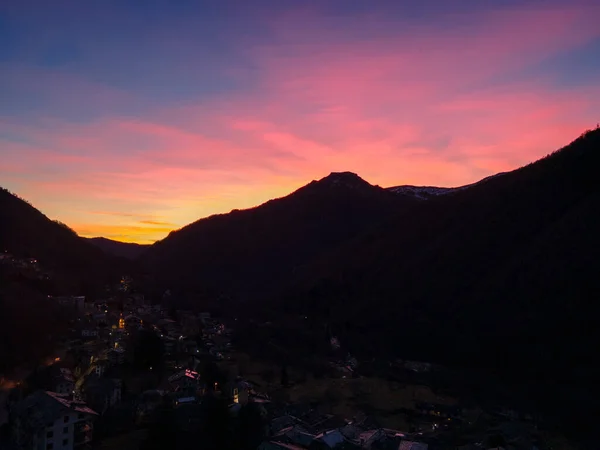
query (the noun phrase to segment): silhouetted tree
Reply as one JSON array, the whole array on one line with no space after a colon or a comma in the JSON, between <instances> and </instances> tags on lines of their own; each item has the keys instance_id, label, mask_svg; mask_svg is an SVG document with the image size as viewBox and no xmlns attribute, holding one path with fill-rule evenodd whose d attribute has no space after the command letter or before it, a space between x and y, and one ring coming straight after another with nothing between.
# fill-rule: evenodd
<instances>
[{"instance_id":1,"label":"silhouetted tree","mask_svg":"<svg viewBox=\"0 0 600 450\"><path fill-rule=\"evenodd\" d=\"M203 411L202 415L203 419L197 434L197 440L200 448L208 450L218 450L232 448L233 444L232 433L232 421L228 406L225 399L211 395L206 395L202 404Z\"/></svg>"},{"instance_id":2,"label":"silhouetted tree","mask_svg":"<svg viewBox=\"0 0 600 450\"><path fill-rule=\"evenodd\" d=\"M284 363L284 365L282 365L281 374L281 385L285 387L287 387L289 384L289 377L287 369L287 367Z\"/></svg>"},{"instance_id":3,"label":"silhouetted tree","mask_svg":"<svg viewBox=\"0 0 600 450\"><path fill-rule=\"evenodd\" d=\"M266 412L259 403L250 402L241 408L238 416L237 425L237 429L235 434L236 440L236 447L240 450L255 450L266 437L266 427L267 421L266 416Z\"/></svg>"},{"instance_id":4,"label":"silhouetted tree","mask_svg":"<svg viewBox=\"0 0 600 450\"><path fill-rule=\"evenodd\" d=\"M157 412L157 421L149 430L148 436L146 440L142 445L140 450L163 450L167 448L173 448L177 438L177 430L174 418L173 410L169 402L165 401L159 408Z\"/></svg>"},{"instance_id":5,"label":"silhouetted tree","mask_svg":"<svg viewBox=\"0 0 600 450\"><path fill-rule=\"evenodd\" d=\"M219 367L214 361L206 361L202 366L200 370L201 379L206 383L209 389L213 389L216 382L221 387L227 380L227 376Z\"/></svg>"},{"instance_id":6,"label":"silhouetted tree","mask_svg":"<svg viewBox=\"0 0 600 450\"><path fill-rule=\"evenodd\" d=\"M163 352L162 343L159 337L154 332L143 330L138 333L135 341L134 354L134 366L139 369L148 370L151 366L154 370L159 371L162 369L163 359Z\"/></svg>"}]
</instances>

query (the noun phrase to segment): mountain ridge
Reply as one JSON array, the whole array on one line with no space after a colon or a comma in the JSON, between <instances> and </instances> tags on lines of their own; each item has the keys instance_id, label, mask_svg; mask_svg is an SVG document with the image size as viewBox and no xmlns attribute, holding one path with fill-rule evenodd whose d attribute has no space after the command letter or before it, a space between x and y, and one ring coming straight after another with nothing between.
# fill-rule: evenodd
<instances>
[{"instance_id":1,"label":"mountain ridge","mask_svg":"<svg viewBox=\"0 0 600 450\"><path fill-rule=\"evenodd\" d=\"M125 268L123 262L108 255L79 236L65 224L49 218L28 202L4 188L0 188L0 248L19 257L37 259L44 268L53 272L57 280L58 289L67 293L80 292L92 293L107 280Z\"/></svg>"},{"instance_id":2,"label":"mountain ridge","mask_svg":"<svg viewBox=\"0 0 600 450\"><path fill-rule=\"evenodd\" d=\"M139 257L146 249L150 247L150 244L144 244L125 242L115 240L102 237L92 237L90 238L82 238L84 239L102 250L106 253L115 256L133 260Z\"/></svg>"}]
</instances>

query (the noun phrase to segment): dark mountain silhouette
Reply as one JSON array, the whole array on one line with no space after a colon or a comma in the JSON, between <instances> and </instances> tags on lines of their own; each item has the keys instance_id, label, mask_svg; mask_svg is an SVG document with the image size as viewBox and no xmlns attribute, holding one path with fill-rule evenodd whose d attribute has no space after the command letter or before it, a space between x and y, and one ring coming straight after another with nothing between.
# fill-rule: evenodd
<instances>
[{"instance_id":1,"label":"dark mountain silhouette","mask_svg":"<svg viewBox=\"0 0 600 450\"><path fill-rule=\"evenodd\" d=\"M352 172L333 173L318 181L314 181L286 197L270 201L255 208L207 217L171 233L167 238L152 245L144 254L143 259L165 286L175 289L207 289L234 296L239 299L254 298L275 292L292 277L294 271L323 253L360 234L379 225L395 211L415 205L416 200L395 195L380 187L371 185Z\"/></svg>"},{"instance_id":2,"label":"dark mountain silhouette","mask_svg":"<svg viewBox=\"0 0 600 450\"><path fill-rule=\"evenodd\" d=\"M435 313L445 318L452 316L452 325L445 323L443 330L466 327L474 311L480 333L513 332L511 326L548 322L551 307L562 325L575 326L573 315L564 315L567 297L570 312L588 306L595 305L589 299L600 294L600 278L595 275L599 265L593 253L598 243L600 179L598 172L600 160L600 129L587 133L563 149L535 163L460 191L423 202L377 230L345 245L304 270L302 284L315 286L326 281L357 293L357 297L377 298L388 311L392 305L400 314L403 308L424 309L430 319ZM538 307L547 314L542 320Z\"/></svg>"},{"instance_id":3,"label":"dark mountain silhouette","mask_svg":"<svg viewBox=\"0 0 600 450\"><path fill-rule=\"evenodd\" d=\"M415 351L423 355L427 343L426 353L437 359L452 354L449 349L460 348L465 363L475 358L482 363L482 349L505 348L509 344L522 348L535 341L559 344L556 339L596 332L589 325L589 316L600 312L596 300L600 294L599 262L594 249L600 247L600 237L597 231L600 224L600 129L587 133L563 149L535 163L460 191L423 202L377 230L345 244L297 272L296 284L288 303L307 311L316 311L340 323L354 323L356 328L381 338L380 348L390 352L390 341L397 352ZM544 359L579 361L588 348L567 345L550 355L544 352Z\"/></svg>"},{"instance_id":4,"label":"dark mountain silhouette","mask_svg":"<svg viewBox=\"0 0 600 450\"><path fill-rule=\"evenodd\" d=\"M150 246L148 245L122 242L109 239L102 237L96 237L92 238L84 238L89 242L101 249L107 254L128 259L136 259Z\"/></svg>"},{"instance_id":5,"label":"dark mountain silhouette","mask_svg":"<svg viewBox=\"0 0 600 450\"><path fill-rule=\"evenodd\" d=\"M72 294L77 293L91 293L108 279L119 274L125 267L124 262L107 255L98 248L81 238L65 224L51 220L27 202L4 189L0 188L0 249L22 258L35 258L45 270L51 271L57 284L57 290Z\"/></svg>"},{"instance_id":6,"label":"dark mountain silhouette","mask_svg":"<svg viewBox=\"0 0 600 450\"><path fill-rule=\"evenodd\" d=\"M311 314L327 322L339 337L359 354L424 359L454 366L482 369L496 373L504 382L513 383L522 397L528 397L539 410L556 418L561 425L582 433L592 412L585 399L600 397L595 379L600 375L595 357L600 336L597 318L600 313L600 260L596 249L600 248L600 128L586 133L566 147L535 163L460 191L432 198L371 232L345 244L296 272L294 285L284 297L273 297L269 310L300 314Z\"/></svg>"},{"instance_id":7,"label":"dark mountain silhouette","mask_svg":"<svg viewBox=\"0 0 600 450\"><path fill-rule=\"evenodd\" d=\"M414 323L430 323L435 316L464 315L467 322L471 316L466 312L488 307L486 297L498 297L498 291L510 299L495 300L511 315L511 303L520 304L510 290L517 287L513 280L515 268L534 252L533 247L550 238L553 229L563 230L557 239L569 239L568 230L576 226L569 217L580 207L580 215L590 214L597 186L594 161L599 157L594 145L600 132L596 130L581 137L566 148L524 168L490 177L474 184L458 188L434 188L406 186L386 189L371 185L355 174L347 172L333 173L318 181L314 181L286 197L274 200L252 209L202 219L171 234L148 249L143 258L162 285L186 292L201 290L223 293L235 299L263 299L268 296L292 309L320 310L327 316L333 312L345 322L357 315L363 323L370 314L360 309L378 307L387 312L424 311ZM556 264L555 272L564 265L560 259L547 255L546 262ZM455 330L448 324L434 327L441 335ZM479 330L489 334L491 325L478 318ZM280 302L283 288L291 300ZM537 297L538 291L518 296ZM429 332L427 327L417 326L417 331ZM422 192L431 192L424 203ZM534 289L524 283L521 289ZM535 258L528 265L539 265ZM377 311L376 316L391 317ZM520 324L527 322L519 315ZM371 326L380 328L376 320ZM343 305L343 313L337 311Z\"/></svg>"}]
</instances>

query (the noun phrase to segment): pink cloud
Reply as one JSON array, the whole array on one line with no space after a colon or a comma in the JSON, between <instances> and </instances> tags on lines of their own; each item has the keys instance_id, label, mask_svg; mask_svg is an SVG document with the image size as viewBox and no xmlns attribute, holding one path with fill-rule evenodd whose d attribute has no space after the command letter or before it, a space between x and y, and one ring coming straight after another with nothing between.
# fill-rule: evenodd
<instances>
[{"instance_id":1,"label":"pink cloud","mask_svg":"<svg viewBox=\"0 0 600 450\"><path fill-rule=\"evenodd\" d=\"M358 40L346 31L354 24L339 18L336 23L307 14L302 22L294 15L284 16L270 24L275 36L273 45L249 45L244 52L255 64L259 85L255 89L201 102L150 109L136 119L110 114L111 109L128 98L122 93L75 81L76 91L94 107L110 113L84 124L53 119L26 126L6 119L0 123L0 132L23 139L1 141L2 149L17 162L0 162L0 173L13 182L27 180L27 194L77 230L130 237L137 234L149 237L144 225L155 225L153 237L206 215L251 206L285 194L311 180L339 170L353 170L377 185L417 184L457 186L528 163L565 144L597 121L600 88L584 85L561 92L548 74L522 77L515 81L499 81L560 51L570 50L600 35L600 29L590 20L597 9L574 8L501 12L454 17L455 29L399 23L394 33L381 34L374 29L384 18L372 16L358 22L372 37ZM52 82L62 87L70 78L61 76ZM101 220L97 211L115 211ZM25 79L21 88L34 81Z\"/></svg>"},{"instance_id":2,"label":"pink cloud","mask_svg":"<svg viewBox=\"0 0 600 450\"><path fill-rule=\"evenodd\" d=\"M396 33L382 35L376 31L386 21L386 17L373 17L369 20L349 19L336 27L326 18L314 17L301 20L289 15L272 24L277 38L274 44L253 47L248 50L265 68L264 85L277 89L279 94L295 96L328 103L357 99L366 100L373 98L373 90L381 91L381 84L394 87L385 91L387 101L406 100L418 100L426 96L485 79L491 76L540 61L551 55L583 44L600 35L592 17L597 17L600 8L591 6L587 8L575 7L557 9L498 11L485 14L453 16L451 22L464 24L445 29L437 23L424 25L408 22L395 24ZM372 30L373 38L366 40L353 38L352 31L357 29ZM381 101L381 96L376 94L376 99Z\"/></svg>"}]
</instances>

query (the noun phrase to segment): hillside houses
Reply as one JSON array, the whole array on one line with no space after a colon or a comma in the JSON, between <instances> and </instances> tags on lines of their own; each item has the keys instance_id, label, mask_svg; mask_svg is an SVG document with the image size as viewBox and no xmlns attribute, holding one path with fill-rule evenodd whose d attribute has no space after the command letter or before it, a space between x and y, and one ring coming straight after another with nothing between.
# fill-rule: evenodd
<instances>
[{"instance_id":1,"label":"hillside houses","mask_svg":"<svg viewBox=\"0 0 600 450\"><path fill-rule=\"evenodd\" d=\"M383 450L428 450L428 444L422 440L398 431L378 427L365 421L361 422L346 421L337 417L329 415L320 415L313 410L300 417L288 415L276 418L271 422L271 436L259 446L259 450L268 450L279 449L296 450L307 449L311 450L330 449Z\"/></svg>"},{"instance_id":2,"label":"hillside houses","mask_svg":"<svg viewBox=\"0 0 600 450\"><path fill-rule=\"evenodd\" d=\"M16 405L13 414L14 425L12 430L15 443L23 450L36 450L40 449L53 450L69 450L82 448L92 440L93 421L98 414L83 402L72 400L66 395L56 393L48 391L37 391L26 398Z\"/></svg>"}]
</instances>

